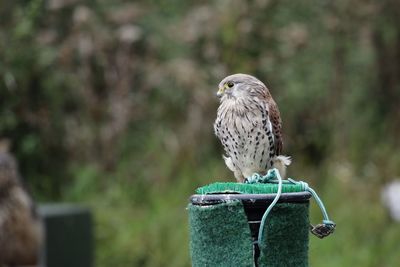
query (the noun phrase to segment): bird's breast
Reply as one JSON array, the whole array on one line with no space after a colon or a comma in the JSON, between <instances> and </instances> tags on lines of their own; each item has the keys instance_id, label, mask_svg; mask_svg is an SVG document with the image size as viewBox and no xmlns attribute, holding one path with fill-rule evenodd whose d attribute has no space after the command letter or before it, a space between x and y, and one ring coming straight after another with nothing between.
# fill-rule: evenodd
<instances>
[{"instance_id":1,"label":"bird's breast","mask_svg":"<svg viewBox=\"0 0 400 267\"><path fill-rule=\"evenodd\" d=\"M268 118L268 114L267 110L260 107L262 105L256 106L234 105L230 103L225 104L223 102L218 111L217 118L215 124L215 131L223 146L226 154L232 159L233 164L246 173L264 171L269 167L273 149L273 140L271 124Z\"/></svg>"}]
</instances>

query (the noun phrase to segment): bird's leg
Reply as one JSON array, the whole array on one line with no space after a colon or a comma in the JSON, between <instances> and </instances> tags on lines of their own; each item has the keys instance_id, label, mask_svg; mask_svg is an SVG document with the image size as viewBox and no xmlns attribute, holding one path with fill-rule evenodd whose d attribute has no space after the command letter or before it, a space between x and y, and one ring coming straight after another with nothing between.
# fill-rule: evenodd
<instances>
[{"instance_id":1,"label":"bird's leg","mask_svg":"<svg viewBox=\"0 0 400 267\"><path fill-rule=\"evenodd\" d=\"M277 168L283 180L286 176L286 170L287 166L291 164L291 158L287 156L280 155L273 158L273 163L272 167L275 168Z\"/></svg>"},{"instance_id":2,"label":"bird's leg","mask_svg":"<svg viewBox=\"0 0 400 267\"><path fill-rule=\"evenodd\" d=\"M234 173L234 175L238 183L243 183L245 179L240 170L235 170Z\"/></svg>"}]
</instances>

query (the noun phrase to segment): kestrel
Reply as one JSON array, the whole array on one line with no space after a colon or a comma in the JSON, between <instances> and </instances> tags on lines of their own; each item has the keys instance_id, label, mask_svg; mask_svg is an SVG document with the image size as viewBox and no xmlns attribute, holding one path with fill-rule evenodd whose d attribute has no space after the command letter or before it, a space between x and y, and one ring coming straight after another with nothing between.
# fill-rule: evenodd
<instances>
[{"instance_id":1,"label":"kestrel","mask_svg":"<svg viewBox=\"0 0 400 267\"><path fill-rule=\"evenodd\" d=\"M291 163L290 157L281 155L283 141L282 143L281 122L280 113L277 106L265 84L253 76L245 74L234 74L223 79L219 84L219 89L217 95L220 99L220 105L217 112L217 116L214 126L216 136L220 139L225 151L224 159L227 166L233 173L238 182L242 182L255 173L264 174L271 168L277 168L283 178L286 172L286 166Z\"/></svg>"}]
</instances>

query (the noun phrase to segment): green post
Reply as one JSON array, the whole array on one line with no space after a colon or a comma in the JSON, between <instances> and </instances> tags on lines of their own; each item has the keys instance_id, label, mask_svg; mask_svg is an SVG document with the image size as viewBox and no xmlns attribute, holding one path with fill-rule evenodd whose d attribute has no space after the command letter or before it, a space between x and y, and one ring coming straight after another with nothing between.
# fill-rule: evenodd
<instances>
[{"instance_id":1,"label":"green post","mask_svg":"<svg viewBox=\"0 0 400 267\"><path fill-rule=\"evenodd\" d=\"M277 169L271 169L263 176L256 174L246 179L245 183L216 183L204 186L196 190L197 194L191 197L189 206L190 244L192 263L194 267L206 266L227 267L231 266L250 267L281 267L308 267L308 250L309 230L318 237L323 238L334 232L336 224L330 220L327 212L317 193L304 182L291 179L283 180ZM312 196L315 199L323 214L323 220L321 224L310 227L309 218L309 200Z\"/></svg>"},{"instance_id":2,"label":"green post","mask_svg":"<svg viewBox=\"0 0 400 267\"><path fill-rule=\"evenodd\" d=\"M190 244L192 267L203 266L236 266L245 267L262 266L274 267L289 266L304 267L308 266L309 207L309 199L312 195L308 192L301 192L283 193L279 201L270 212L262 230L264 239L258 242L258 234L261 220L264 213L275 197L275 194L216 194L198 194L191 197L189 206Z\"/></svg>"}]
</instances>

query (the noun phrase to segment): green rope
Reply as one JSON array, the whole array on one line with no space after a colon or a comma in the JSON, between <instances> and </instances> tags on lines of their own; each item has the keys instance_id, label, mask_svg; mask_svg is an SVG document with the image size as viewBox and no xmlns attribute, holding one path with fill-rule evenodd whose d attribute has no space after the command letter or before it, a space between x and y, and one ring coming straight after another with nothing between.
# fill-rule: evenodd
<instances>
[{"instance_id":1,"label":"green rope","mask_svg":"<svg viewBox=\"0 0 400 267\"><path fill-rule=\"evenodd\" d=\"M313 196L321 210L324 218L321 224L316 225L311 227L311 232L319 238L323 238L334 232L336 225L333 221L330 220L325 207L322 201L317 194L306 182L300 181L296 181L290 178L287 180L282 180L279 171L275 168L268 171L266 175L262 176L256 173L246 179L245 183L249 184L260 183L278 183L278 190L274 199L265 212L262 218L260 225L258 239L259 245L263 239L263 231L265 224L267 216L278 201L281 195L282 189L282 184L294 184L302 187L302 191L308 191Z\"/></svg>"},{"instance_id":2,"label":"green rope","mask_svg":"<svg viewBox=\"0 0 400 267\"><path fill-rule=\"evenodd\" d=\"M303 191L307 191L311 193L320 208L324 218L324 221L323 219L324 224L330 224L334 225L335 224L334 222L330 220L325 207L322 201L319 197L317 193L305 182L301 181L296 181L290 178L288 178L288 181L294 184L301 185L303 189Z\"/></svg>"},{"instance_id":3,"label":"green rope","mask_svg":"<svg viewBox=\"0 0 400 267\"><path fill-rule=\"evenodd\" d=\"M282 191L282 179L277 169L273 169L268 171L267 175L263 176L261 176L258 174L253 174L253 176L245 180L246 183L251 183L263 181L263 183L269 182L270 181L276 177L278 181L278 190L275 197L263 215L262 218L259 229L258 238L258 243L261 244L261 240L263 239L263 233L262 229L264 229L265 224L267 216L278 201L281 195Z\"/></svg>"}]
</instances>

